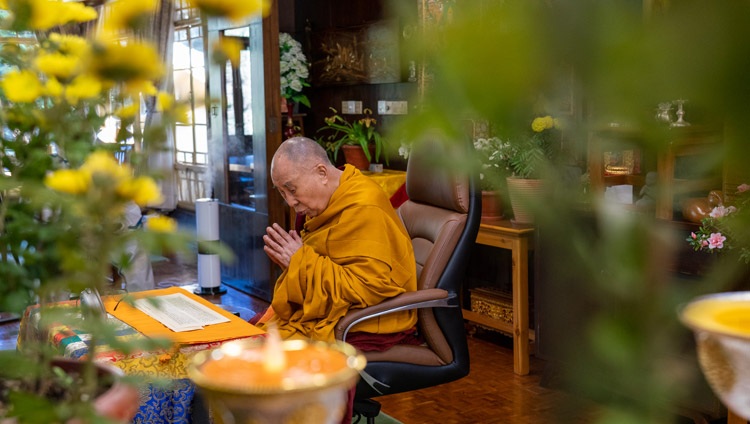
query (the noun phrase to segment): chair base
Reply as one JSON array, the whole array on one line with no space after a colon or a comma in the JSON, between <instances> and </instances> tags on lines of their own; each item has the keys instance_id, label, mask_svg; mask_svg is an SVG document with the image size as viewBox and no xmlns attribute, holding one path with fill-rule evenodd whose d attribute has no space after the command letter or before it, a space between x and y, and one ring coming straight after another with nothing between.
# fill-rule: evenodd
<instances>
[{"instance_id":1,"label":"chair base","mask_svg":"<svg viewBox=\"0 0 750 424\"><path fill-rule=\"evenodd\" d=\"M355 424L360 422L359 421L362 417L366 418L366 424L375 424L375 418L379 415L381 408L381 404L375 400L369 399L355 399L353 406L353 416L357 418L357 420L352 422Z\"/></svg>"}]
</instances>

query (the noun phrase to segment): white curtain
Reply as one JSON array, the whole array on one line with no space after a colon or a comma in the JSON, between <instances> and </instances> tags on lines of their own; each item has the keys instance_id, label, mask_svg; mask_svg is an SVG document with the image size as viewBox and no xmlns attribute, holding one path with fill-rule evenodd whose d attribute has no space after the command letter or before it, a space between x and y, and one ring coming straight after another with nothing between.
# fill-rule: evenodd
<instances>
[{"instance_id":1,"label":"white curtain","mask_svg":"<svg viewBox=\"0 0 750 424\"><path fill-rule=\"evenodd\" d=\"M172 94L174 90L172 63L174 32L174 0L161 0L158 10L153 18L152 23L141 36L150 41L157 47L160 56L166 67L164 77L157 83L157 89ZM177 190L174 166L174 128L168 127L166 134L165 150L149 155L148 166L150 171L163 176L160 181L164 202L157 208L165 210L174 210L177 205ZM145 100L146 108L145 127L159 124L162 118L160 113L155 109L156 98L150 97Z\"/></svg>"}]
</instances>

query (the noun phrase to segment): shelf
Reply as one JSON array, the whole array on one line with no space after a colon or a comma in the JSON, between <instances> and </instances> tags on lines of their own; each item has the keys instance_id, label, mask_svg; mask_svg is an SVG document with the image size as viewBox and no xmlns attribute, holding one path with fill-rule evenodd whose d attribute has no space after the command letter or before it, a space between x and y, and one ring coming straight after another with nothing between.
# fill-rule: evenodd
<instances>
[{"instance_id":1,"label":"shelf","mask_svg":"<svg viewBox=\"0 0 750 424\"><path fill-rule=\"evenodd\" d=\"M699 160L721 144L721 132L715 128L695 125L683 128L664 128L662 132L648 138L662 137L664 147L659 151L649 151L644 148L646 135L637 129L629 127L605 127L592 131L589 136L588 163L592 192L603 193L607 187L617 185L632 185L634 195L638 195L646 183L646 175L650 172L656 172L659 196L657 197L654 213L657 218L671 220L675 215L675 205L679 204L680 197L702 194L708 195L709 191L722 188L722 178L718 176L703 176L692 178L684 171L692 169L690 160ZM616 175L606 174L605 170L606 166L627 167L631 167L636 171L630 174Z\"/></svg>"}]
</instances>

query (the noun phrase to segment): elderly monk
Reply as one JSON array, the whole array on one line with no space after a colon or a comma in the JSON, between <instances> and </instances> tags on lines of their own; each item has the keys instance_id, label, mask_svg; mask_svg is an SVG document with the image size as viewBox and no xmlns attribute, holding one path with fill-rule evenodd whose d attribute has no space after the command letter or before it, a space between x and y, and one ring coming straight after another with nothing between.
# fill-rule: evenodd
<instances>
[{"instance_id":1,"label":"elderly monk","mask_svg":"<svg viewBox=\"0 0 750 424\"><path fill-rule=\"evenodd\" d=\"M403 292L416 290L417 280L414 254L409 235L382 188L350 164L341 170L332 165L324 149L316 141L303 137L295 137L284 141L274 155L271 165L272 182L285 200L297 213L306 215L302 233L284 230L278 223L268 227L264 240L266 254L284 270L276 283L270 309L260 326L276 325L282 338L306 338L328 341L334 340L334 326L349 310L374 305ZM379 334L403 333L416 325L415 311L405 311L384 316L358 324L352 331Z\"/></svg>"}]
</instances>

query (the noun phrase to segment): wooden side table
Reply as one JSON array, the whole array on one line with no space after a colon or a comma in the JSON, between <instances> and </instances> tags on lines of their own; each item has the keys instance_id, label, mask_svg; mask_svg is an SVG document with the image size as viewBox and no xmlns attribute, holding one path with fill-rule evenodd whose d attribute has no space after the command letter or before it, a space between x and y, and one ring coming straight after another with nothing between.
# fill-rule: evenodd
<instances>
[{"instance_id":1,"label":"wooden side table","mask_svg":"<svg viewBox=\"0 0 750 424\"><path fill-rule=\"evenodd\" d=\"M529 328L529 292L528 275L529 267L528 252L533 249L533 227L514 227L510 221L504 220L491 225L482 223L476 239L476 243L510 250L512 261L512 294L513 318L511 324L465 309L463 311L464 318L469 321L512 334L513 338L514 366L514 372L519 375L527 375L529 371L529 342L531 334Z\"/></svg>"}]
</instances>

